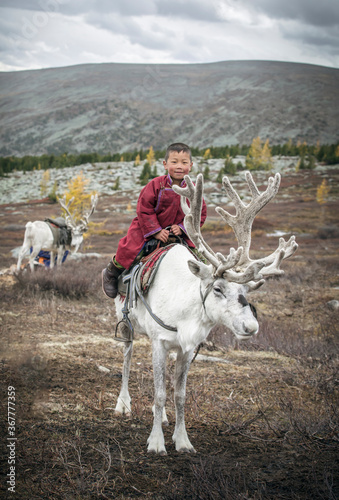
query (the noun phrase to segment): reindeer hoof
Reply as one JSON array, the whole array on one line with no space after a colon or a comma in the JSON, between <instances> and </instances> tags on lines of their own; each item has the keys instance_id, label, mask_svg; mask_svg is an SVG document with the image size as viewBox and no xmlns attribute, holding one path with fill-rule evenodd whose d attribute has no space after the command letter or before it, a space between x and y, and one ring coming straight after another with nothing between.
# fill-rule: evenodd
<instances>
[{"instance_id":1,"label":"reindeer hoof","mask_svg":"<svg viewBox=\"0 0 339 500\"><path fill-rule=\"evenodd\" d=\"M152 449L153 450L148 450L148 453L151 454L162 456L166 456L167 455L167 451L166 450L162 450L158 452L156 450Z\"/></svg>"},{"instance_id":2,"label":"reindeer hoof","mask_svg":"<svg viewBox=\"0 0 339 500\"><path fill-rule=\"evenodd\" d=\"M131 419L132 417L132 416L131 412L122 412L115 410L115 416L122 417L126 417L124 418Z\"/></svg>"},{"instance_id":3,"label":"reindeer hoof","mask_svg":"<svg viewBox=\"0 0 339 500\"><path fill-rule=\"evenodd\" d=\"M152 436L152 432L147 441L148 445L147 451L150 453L154 453L159 455L162 456L167 455L167 454L164 441L163 436L158 436L155 432Z\"/></svg>"},{"instance_id":4,"label":"reindeer hoof","mask_svg":"<svg viewBox=\"0 0 339 500\"><path fill-rule=\"evenodd\" d=\"M196 453L196 450L192 447L191 449L187 448L182 448L179 450L177 450L178 452L183 454L184 453L192 453L192 454Z\"/></svg>"}]
</instances>

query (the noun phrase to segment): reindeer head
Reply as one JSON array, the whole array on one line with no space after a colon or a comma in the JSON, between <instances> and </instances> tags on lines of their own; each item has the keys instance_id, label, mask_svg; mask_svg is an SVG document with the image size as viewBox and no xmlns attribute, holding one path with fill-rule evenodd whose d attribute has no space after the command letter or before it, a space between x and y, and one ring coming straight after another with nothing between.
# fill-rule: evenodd
<instances>
[{"instance_id":1,"label":"reindeer head","mask_svg":"<svg viewBox=\"0 0 339 500\"><path fill-rule=\"evenodd\" d=\"M227 256L214 252L203 239L200 229L200 225L203 190L203 174L198 175L196 185L193 184L189 176L185 176L186 187L173 186L173 190L181 196L181 205L185 215L184 223L187 234L209 265L197 261L189 260L188 265L191 272L201 279L201 295L206 314L214 324L219 322L230 328L239 339L247 339L258 332L259 326L252 308L246 299L247 292L258 288L264 284L266 277L284 274L280 267L281 261L292 255L298 246L293 235L287 242L281 237L277 249L270 255L262 259L250 260L249 253L251 241L251 230L254 219L257 214L276 194L279 188L280 177L278 173L269 179L266 191L260 193L257 188L250 173L246 171L246 179L253 198L247 206L242 202L226 176L223 179L223 185L228 195L232 200L236 209L236 215L231 215L219 206L216 210L226 223L234 230L238 243L238 249L231 248ZM186 200L190 202L189 208Z\"/></svg>"},{"instance_id":2,"label":"reindeer head","mask_svg":"<svg viewBox=\"0 0 339 500\"><path fill-rule=\"evenodd\" d=\"M66 222L67 226L71 231L72 240L71 241L71 247L74 247L73 253L76 253L79 249L83 241L83 235L88 229L89 218L93 213L95 209L98 199L98 195L91 195L91 206L88 212L84 214L80 222L81 223L76 224L71 213L70 214L69 207L75 198L73 196L66 205L66 195L62 200L58 198L58 202L68 215L66 217Z\"/></svg>"}]
</instances>

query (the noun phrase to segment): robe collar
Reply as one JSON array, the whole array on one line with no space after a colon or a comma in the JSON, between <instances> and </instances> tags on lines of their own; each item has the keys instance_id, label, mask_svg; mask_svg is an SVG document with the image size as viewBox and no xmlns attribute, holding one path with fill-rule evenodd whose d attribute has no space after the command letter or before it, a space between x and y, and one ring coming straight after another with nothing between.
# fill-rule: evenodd
<instances>
[{"instance_id":1,"label":"robe collar","mask_svg":"<svg viewBox=\"0 0 339 500\"><path fill-rule=\"evenodd\" d=\"M172 187L173 183L173 181L169 174L167 174L167 180L168 184ZM180 187L185 187L186 185L185 180L183 179L180 185Z\"/></svg>"}]
</instances>

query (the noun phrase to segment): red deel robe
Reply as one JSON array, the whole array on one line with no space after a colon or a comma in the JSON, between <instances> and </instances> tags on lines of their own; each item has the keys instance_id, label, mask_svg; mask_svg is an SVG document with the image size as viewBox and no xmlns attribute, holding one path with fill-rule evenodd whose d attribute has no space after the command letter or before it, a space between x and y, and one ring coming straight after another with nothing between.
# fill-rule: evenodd
<instances>
[{"instance_id":1,"label":"red deel robe","mask_svg":"<svg viewBox=\"0 0 339 500\"><path fill-rule=\"evenodd\" d=\"M117 262L125 268L128 269L142 249L145 243L161 230L169 226L176 225L180 226L183 232L182 236L190 247L194 247L194 245L187 237L183 223L184 215L180 205L180 196L175 193L172 189L172 179L168 174L152 179L142 190L139 196L137 207L137 216L133 219L126 236L119 241L117 252L115 258ZM205 221L207 214L207 210L205 201L203 201L201 217L201 227ZM186 187L184 180L180 186Z\"/></svg>"}]
</instances>

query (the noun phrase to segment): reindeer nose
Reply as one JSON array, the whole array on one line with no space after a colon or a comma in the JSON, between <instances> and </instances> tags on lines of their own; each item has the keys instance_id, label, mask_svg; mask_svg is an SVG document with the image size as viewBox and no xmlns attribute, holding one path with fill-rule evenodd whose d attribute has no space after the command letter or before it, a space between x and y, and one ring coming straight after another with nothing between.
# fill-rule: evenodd
<instances>
[{"instance_id":1,"label":"reindeer nose","mask_svg":"<svg viewBox=\"0 0 339 500\"><path fill-rule=\"evenodd\" d=\"M249 323L243 323L243 329L246 334L250 336L255 335L258 331L258 323L256 322L251 322Z\"/></svg>"},{"instance_id":2,"label":"reindeer nose","mask_svg":"<svg viewBox=\"0 0 339 500\"><path fill-rule=\"evenodd\" d=\"M249 304L244 296L245 295L240 294L238 297L238 302L244 307L248 305L249 305Z\"/></svg>"}]
</instances>

